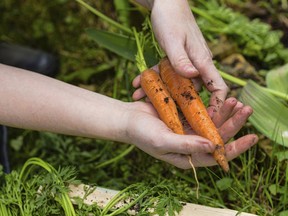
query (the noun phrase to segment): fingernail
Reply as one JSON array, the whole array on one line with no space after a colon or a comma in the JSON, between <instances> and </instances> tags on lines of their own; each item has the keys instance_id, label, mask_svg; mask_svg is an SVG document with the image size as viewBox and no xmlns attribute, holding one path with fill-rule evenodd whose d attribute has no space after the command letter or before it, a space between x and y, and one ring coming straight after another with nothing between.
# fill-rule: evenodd
<instances>
[{"instance_id":1,"label":"fingernail","mask_svg":"<svg viewBox=\"0 0 288 216\"><path fill-rule=\"evenodd\" d=\"M213 146L212 143L208 142L206 142L204 143L205 149L207 152L213 152L215 148L214 144Z\"/></svg>"},{"instance_id":2,"label":"fingernail","mask_svg":"<svg viewBox=\"0 0 288 216\"><path fill-rule=\"evenodd\" d=\"M254 135L252 139L252 145L256 144L258 141L258 136L256 135Z\"/></svg>"}]
</instances>

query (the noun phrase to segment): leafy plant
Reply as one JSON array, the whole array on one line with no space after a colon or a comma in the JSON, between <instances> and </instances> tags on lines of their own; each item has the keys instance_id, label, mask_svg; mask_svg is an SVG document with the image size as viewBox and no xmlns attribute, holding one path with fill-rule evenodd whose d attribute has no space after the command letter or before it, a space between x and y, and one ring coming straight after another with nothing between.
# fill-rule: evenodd
<instances>
[{"instance_id":1,"label":"leafy plant","mask_svg":"<svg viewBox=\"0 0 288 216\"><path fill-rule=\"evenodd\" d=\"M273 96L263 91L262 88L252 81L249 81L247 85L242 90L240 98L245 104L249 104L253 108L254 112L252 116L251 116L249 120L259 131L267 136L272 140L281 145L288 146L288 135L287 137L288 129L288 123L286 119L288 119L288 108Z\"/></svg>"},{"instance_id":2,"label":"leafy plant","mask_svg":"<svg viewBox=\"0 0 288 216\"><path fill-rule=\"evenodd\" d=\"M10 174L5 175L5 184L0 189L1 191L0 200L3 216L15 215L20 215L24 216L29 215L37 215L64 214L67 216L75 216L75 210L68 195L67 184L73 183L74 184L78 183L75 179L75 170L70 167L58 169L58 171L49 164L38 158L30 158L24 165L20 172L14 171ZM37 174L33 174L32 170L38 166L46 170L46 174L41 171Z\"/></svg>"},{"instance_id":3,"label":"leafy plant","mask_svg":"<svg viewBox=\"0 0 288 216\"><path fill-rule=\"evenodd\" d=\"M282 66L271 70L267 72L266 78L267 86L270 88L288 95L288 89L287 85L288 77L288 64L286 64Z\"/></svg>"},{"instance_id":4,"label":"leafy plant","mask_svg":"<svg viewBox=\"0 0 288 216\"><path fill-rule=\"evenodd\" d=\"M56 169L39 158L30 158L23 166L19 173L14 170L11 174L1 174L5 179L5 184L0 188L1 192L0 197L0 212L2 216L35 215L64 215L68 216L79 215L84 215L84 213L98 212L99 215L118 215L126 212L135 205L139 205L140 210L136 210L142 212L155 208L154 212L160 215L164 215L168 212L172 216L181 210L182 206L178 200L172 194L172 185L165 181L155 184L151 184L139 183L130 185L121 191L115 196L109 202L102 210L97 205L87 206L78 197L77 202L78 208L73 205L68 194L70 184L80 184L75 178L76 173L74 168L70 167ZM126 203L120 208L115 208L115 205L120 202ZM39 167L43 168L47 172L39 171ZM138 194L141 190L142 192Z\"/></svg>"},{"instance_id":5,"label":"leafy plant","mask_svg":"<svg viewBox=\"0 0 288 216\"><path fill-rule=\"evenodd\" d=\"M288 49L284 47L280 40L283 33L280 31L272 30L270 25L260 21L259 19L255 19L251 20L243 14L234 11L230 8L224 5L222 5L215 0L211 1L207 1L197 0L197 6L190 9L197 15L197 22L201 30L207 39L212 40L217 40L218 35L227 35L230 40L236 42L238 45L239 52L249 57L257 60L258 64L269 69L276 65L284 64L288 58Z\"/></svg>"}]
</instances>

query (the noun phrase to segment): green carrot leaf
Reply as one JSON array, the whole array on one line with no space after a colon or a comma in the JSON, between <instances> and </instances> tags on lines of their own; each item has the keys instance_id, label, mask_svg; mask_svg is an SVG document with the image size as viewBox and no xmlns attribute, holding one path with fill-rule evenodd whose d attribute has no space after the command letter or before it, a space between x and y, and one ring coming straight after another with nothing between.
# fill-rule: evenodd
<instances>
[{"instance_id":1,"label":"green carrot leaf","mask_svg":"<svg viewBox=\"0 0 288 216\"><path fill-rule=\"evenodd\" d=\"M145 60L143 52L144 48L145 39L144 38L143 33L138 33L134 27L133 30L133 31L136 42L137 48L137 53L135 58L136 60L136 64L140 72L141 72L147 69L147 65Z\"/></svg>"}]
</instances>

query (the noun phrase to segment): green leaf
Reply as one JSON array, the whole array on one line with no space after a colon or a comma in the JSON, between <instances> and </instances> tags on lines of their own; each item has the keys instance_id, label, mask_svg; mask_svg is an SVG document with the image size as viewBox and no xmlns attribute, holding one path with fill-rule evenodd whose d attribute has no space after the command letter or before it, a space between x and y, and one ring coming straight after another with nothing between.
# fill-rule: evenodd
<instances>
[{"instance_id":1,"label":"green leaf","mask_svg":"<svg viewBox=\"0 0 288 216\"><path fill-rule=\"evenodd\" d=\"M255 128L275 142L284 146L288 146L288 108L283 104L275 97L269 93L263 90L263 88L254 82L250 80L247 84L243 89L240 96L240 99L243 103L252 107L254 111L252 115L249 120L255 127Z\"/></svg>"},{"instance_id":2,"label":"green leaf","mask_svg":"<svg viewBox=\"0 0 288 216\"><path fill-rule=\"evenodd\" d=\"M114 0L114 5L118 16L117 16L119 21L125 26L129 27L131 22L130 15L129 1L127 0Z\"/></svg>"},{"instance_id":3,"label":"green leaf","mask_svg":"<svg viewBox=\"0 0 288 216\"><path fill-rule=\"evenodd\" d=\"M23 136L20 136L14 139L12 139L10 144L12 148L16 151L19 151L23 145Z\"/></svg>"},{"instance_id":4,"label":"green leaf","mask_svg":"<svg viewBox=\"0 0 288 216\"><path fill-rule=\"evenodd\" d=\"M280 151L276 153L275 154L275 155L279 161L287 160L288 158L288 151L287 150L285 151Z\"/></svg>"},{"instance_id":5,"label":"green leaf","mask_svg":"<svg viewBox=\"0 0 288 216\"><path fill-rule=\"evenodd\" d=\"M288 210L285 210L281 212L280 211L279 216L288 216Z\"/></svg>"},{"instance_id":6,"label":"green leaf","mask_svg":"<svg viewBox=\"0 0 288 216\"><path fill-rule=\"evenodd\" d=\"M137 51L137 47L135 39L131 36L127 36L122 34L118 34L91 28L86 30L87 34L101 46L115 53L120 56L129 60L135 62L135 58ZM145 44L144 49L144 55L147 65L150 67L158 63L156 52L149 44Z\"/></svg>"},{"instance_id":7,"label":"green leaf","mask_svg":"<svg viewBox=\"0 0 288 216\"><path fill-rule=\"evenodd\" d=\"M227 189L231 187L233 180L232 178L223 178L219 180L216 182L217 187L222 191Z\"/></svg>"},{"instance_id":8,"label":"green leaf","mask_svg":"<svg viewBox=\"0 0 288 216\"><path fill-rule=\"evenodd\" d=\"M74 71L67 75L62 75L61 80L65 81L66 82L70 82L77 79L78 80L85 82L87 82L91 76L92 76L110 69L114 67L116 65L116 61L112 61L112 62L100 64L98 66L94 67L89 67Z\"/></svg>"},{"instance_id":9,"label":"green leaf","mask_svg":"<svg viewBox=\"0 0 288 216\"><path fill-rule=\"evenodd\" d=\"M273 184L269 186L269 190L271 194L275 196L277 193L277 185L275 184Z\"/></svg>"},{"instance_id":10,"label":"green leaf","mask_svg":"<svg viewBox=\"0 0 288 216\"><path fill-rule=\"evenodd\" d=\"M288 94L288 85L287 87L288 79L288 64L278 68L270 71L267 73L266 78L267 86L272 89Z\"/></svg>"}]
</instances>

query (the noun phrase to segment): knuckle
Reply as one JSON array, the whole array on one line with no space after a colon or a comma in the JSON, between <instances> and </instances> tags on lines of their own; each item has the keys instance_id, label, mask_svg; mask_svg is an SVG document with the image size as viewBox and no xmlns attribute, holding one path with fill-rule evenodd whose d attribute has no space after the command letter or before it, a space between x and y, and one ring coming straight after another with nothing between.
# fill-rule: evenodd
<instances>
[{"instance_id":1,"label":"knuckle","mask_svg":"<svg viewBox=\"0 0 288 216\"><path fill-rule=\"evenodd\" d=\"M183 145L183 148L186 153L193 153L194 151L193 145L189 140L185 140L182 145Z\"/></svg>"},{"instance_id":2,"label":"knuckle","mask_svg":"<svg viewBox=\"0 0 288 216\"><path fill-rule=\"evenodd\" d=\"M212 64L213 64L213 62L211 56L207 55L201 55L197 57L193 60L193 62L198 69L198 70L203 71L204 71L204 69Z\"/></svg>"},{"instance_id":3,"label":"knuckle","mask_svg":"<svg viewBox=\"0 0 288 216\"><path fill-rule=\"evenodd\" d=\"M230 88L224 83L222 88L224 92L226 92L230 91Z\"/></svg>"},{"instance_id":4,"label":"knuckle","mask_svg":"<svg viewBox=\"0 0 288 216\"><path fill-rule=\"evenodd\" d=\"M163 152L164 147L163 143L158 141L159 142L151 140L150 143L152 147L154 152L159 153Z\"/></svg>"},{"instance_id":5,"label":"knuckle","mask_svg":"<svg viewBox=\"0 0 288 216\"><path fill-rule=\"evenodd\" d=\"M191 64L190 60L186 57L188 56L181 55L183 56L179 56L178 58L171 62L172 66L175 68L179 69L183 69L183 65L184 66L188 64Z\"/></svg>"}]
</instances>

